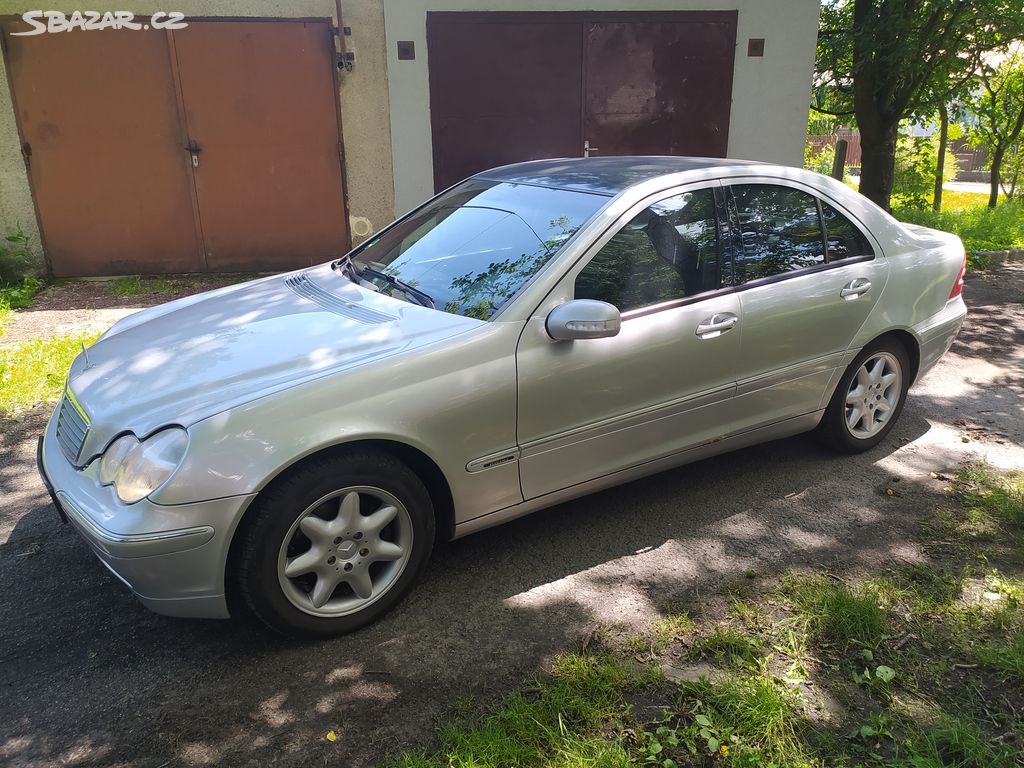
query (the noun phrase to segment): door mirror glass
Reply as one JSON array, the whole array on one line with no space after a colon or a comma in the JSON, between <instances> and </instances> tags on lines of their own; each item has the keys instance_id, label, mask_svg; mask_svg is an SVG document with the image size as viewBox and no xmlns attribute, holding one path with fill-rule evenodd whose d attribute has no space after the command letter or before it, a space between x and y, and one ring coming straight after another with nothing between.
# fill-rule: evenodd
<instances>
[{"instance_id":1,"label":"door mirror glass","mask_svg":"<svg viewBox=\"0 0 1024 768\"><path fill-rule=\"evenodd\" d=\"M549 313L546 322L546 330L553 340L569 340L603 338L617 335L621 328L621 318L619 310L614 306L606 302L595 300L582 299L571 301L558 306Z\"/></svg>"}]
</instances>

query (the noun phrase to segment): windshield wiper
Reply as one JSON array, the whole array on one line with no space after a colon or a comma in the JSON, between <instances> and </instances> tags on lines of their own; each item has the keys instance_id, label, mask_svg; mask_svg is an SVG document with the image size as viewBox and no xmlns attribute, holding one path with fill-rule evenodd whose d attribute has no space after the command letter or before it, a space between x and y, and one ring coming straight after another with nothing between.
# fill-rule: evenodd
<instances>
[{"instance_id":1,"label":"windshield wiper","mask_svg":"<svg viewBox=\"0 0 1024 768\"><path fill-rule=\"evenodd\" d=\"M416 299L416 303L432 309L436 308L434 300L426 293L400 280L392 275L386 273L369 266L363 265L358 270L357 274L361 277L367 275L383 280L395 288ZM355 266L350 264L354 270Z\"/></svg>"},{"instance_id":2,"label":"windshield wiper","mask_svg":"<svg viewBox=\"0 0 1024 768\"><path fill-rule=\"evenodd\" d=\"M348 254L338 259L331 263L331 269L339 272L347 277L357 284L360 283L359 275L355 268L352 258Z\"/></svg>"}]
</instances>

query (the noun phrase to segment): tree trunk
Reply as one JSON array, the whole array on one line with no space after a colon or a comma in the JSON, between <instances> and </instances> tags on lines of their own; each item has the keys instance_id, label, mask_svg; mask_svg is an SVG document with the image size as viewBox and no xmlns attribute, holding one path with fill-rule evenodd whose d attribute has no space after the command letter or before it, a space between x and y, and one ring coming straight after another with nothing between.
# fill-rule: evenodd
<instances>
[{"instance_id":1,"label":"tree trunk","mask_svg":"<svg viewBox=\"0 0 1024 768\"><path fill-rule=\"evenodd\" d=\"M859 192L887 211L890 209L890 199L893 187L895 158L898 129L898 122L888 126L882 126L877 130L871 129L865 130L858 114L858 122L861 126L862 165Z\"/></svg>"},{"instance_id":2,"label":"tree trunk","mask_svg":"<svg viewBox=\"0 0 1024 768\"><path fill-rule=\"evenodd\" d=\"M1005 149L1003 145L997 145L994 149L991 162L990 177L990 194L988 202L988 208L994 208L997 206L1000 189L1000 179L1001 167L1004 155Z\"/></svg>"},{"instance_id":3,"label":"tree trunk","mask_svg":"<svg viewBox=\"0 0 1024 768\"><path fill-rule=\"evenodd\" d=\"M943 186L944 180L944 168L945 156L948 140L948 133L949 121L948 110L945 102L941 102L939 107L940 121L940 129L936 172L933 201L933 210L937 212L941 211Z\"/></svg>"}]
</instances>

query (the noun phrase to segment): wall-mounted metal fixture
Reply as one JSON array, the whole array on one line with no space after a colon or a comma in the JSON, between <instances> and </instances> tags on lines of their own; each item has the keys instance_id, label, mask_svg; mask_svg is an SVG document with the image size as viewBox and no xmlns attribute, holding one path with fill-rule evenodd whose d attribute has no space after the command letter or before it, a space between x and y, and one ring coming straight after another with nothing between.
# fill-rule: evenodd
<instances>
[{"instance_id":1,"label":"wall-mounted metal fixture","mask_svg":"<svg viewBox=\"0 0 1024 768\"><path fill-rule=\"evenodd\" d=\"M415 60L415 45L414 41L397 41L397 56L398 60Z\"/></svg>"},{"instance_id":2,"label":"wall-mounted metal fixture","mask_svg":"<svg viewBox=\"0 0 1024 768\"><path fill-rule=\"evenodd\" d=\"M747 53L748 57L764 57L765 39L763 38L750 38L748 41L748 46Z\"/></svg>"},{"instance_id":3,"label":"wall-mounted metal fixture","mask_svg":"<svg viewBox=\"0 0 1024 768\"><path fill-rule=\"evenodd\" d=\"M337 65L338 69L351 72L353 68L355 59L355 53L352 51L347 51L339 55Z\"/></svg>"}]
</instances>

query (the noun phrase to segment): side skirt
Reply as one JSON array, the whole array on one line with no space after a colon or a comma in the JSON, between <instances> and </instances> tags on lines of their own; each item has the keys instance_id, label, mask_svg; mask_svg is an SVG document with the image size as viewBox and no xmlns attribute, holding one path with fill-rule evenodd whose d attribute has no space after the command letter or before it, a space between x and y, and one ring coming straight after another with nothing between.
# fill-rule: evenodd
<instances>
[{"instance_id":1,"label":"side skirt","mask_svg":"<svg viewBox=\"0 0 1024 768\"><path fill-rule=\"evenodd\" d=\"M453 540L512 520L549 507L602 490L706 458L757 444L787 437L814 429L820 421L824 411L820 410L709 443L622 470L477 517L456 525Z\"/></svg>"}]
</instances>

